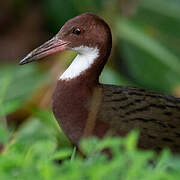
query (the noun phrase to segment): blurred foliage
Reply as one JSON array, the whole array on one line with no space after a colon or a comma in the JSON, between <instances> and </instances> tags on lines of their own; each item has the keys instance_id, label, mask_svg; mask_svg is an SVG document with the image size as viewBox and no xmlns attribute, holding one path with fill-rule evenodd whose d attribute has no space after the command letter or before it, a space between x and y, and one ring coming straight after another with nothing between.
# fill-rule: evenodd
<instances>
[{"instance_id":1,"label":"blurred foliage","mask_svg":"<svg viewBox=\"0 0 180 180\"><path fill-rule=\"evenodd\" d=\"M168 93L172 93L177 86L179 86L180 73L179 69L180 65L179 55L180 35L180 22L178 17L180 13L180 1L172 1L164 0L166 1L157 0L159 1L154 0L150 1L144 0L139 4L140 6L136 15L130 18L120 16L122 17L117 18L116 29L117 27L117 37L123 40L119 49L123 54L124 59L123 60L128 68L128 72L130 77L135 80L136 83L147 88L156 90Z\"/></svg>"},{"instance_id":2,"label":"blurred foliage","mask_svg":"<svg viewBox=\"0 0 180 180\"><path fill-rule=\"evenodd\" d=\"M53 126L48 125L44 121L37 118L32 118L29 122L23 125L15 135L11 141L7 137L6 141L6 145L0 156L0 179L21 179L25 180L32 179L36 180L44 179L48 180L57 179L74 179L92 179L96 180L105 179L110 180L121 179L126 180L130 179L139 180L149 179L153 180L157 179L170 180L180 179L180 157L173 157L168 150L164 150L158 157L151 151L141 151L136 149L137 133L132 131L126 138L107 137L100 141L98 139L94 138L83 140L81 144L81 150L87 157L83 158L79 155L75 154L74 159L70 158L72 155L73 149L69 147L60 147L57 142L58 134L54 133ZM105 148L110 148L113 156L109 160L107 155L100 152ZM9 132L0 127L0 134L7 136Z\"/></svg>"},{"instance_id":3,"label":"blurred foliage","mask_svg":"<svg viewBox=\"0 0 180 180\"><path fill-rule=\"evenodd\" d=\"M39 71L37 65L36 67L33 63L32 65L24 67L23 68L17 65L4 65L0 67L0 116L8 114L15 110L23 105L25 101L26 101L36 88L40 86L40 83L42 83L42 80L46 77L44 73Z\"/></svg>"},{"instance_id":4,"label":"blurred foliage","mask_svg":"<svg viewBox=\"0 0 180 180\"><path fill-rule=\"evenodd\" d=\"M137 134L133 132L126 138L114 138L106 137L102 142L95 138L82 142L81 149L87 157L83 158L75 153L71 145L59 127L50 110L40 110L38 103L30 108L31 113L24 123L16 130L7 123L8 115L20 109L25 109L29 101L34 98L33 94L42 95L36 90L42 87L48 92L47 84L52 86L51 81L56 78L57 73L51 73L53 66L47 65L46 69L35 63L21 67L16 64L12 63L0 55L0 154L0 179L93 179L169 179L180 179L180 161L179 157L172 155L169 151L165 150L157 156L154 152L141 151L136 149ZM8 43L16 42L13 50L20 52L24 52L18 50L26 47L33 48L31 42L29 46L24 46L27 40L37 39L45 33L46 38L42 38L42 42L46 39L58 32L59 28L70 18L84 12L91 12L101 16L110 24L113 34L113 49L110 60L101 75L100 81L106 83L136 86L180 96L180 0L114 0L110 1L106 0L68 0L64 1L58 0L46 0L42 1L26 0L7 2L6 15L0 17L1 33L8 38L0 37L0 45L3 49L0 53L10 54ZM109 160L105 154L99 153L106 147L112 148L113 158ZM42 29L35 37L33 33L28 35L28 31L32 25L31 32ZM50 61L56 68L59 62ZM37 18L41 19L33 25ZM31 26L24 25L26 21ZM17 23L19 18L22 24ZM39 29L33 27L40 25ZM19 57L25 55L19 53ZM3 59L7 63L1 63ZM37 17L32 15L37 13ZM8 20L8 23L2 24ZM2 12L6 12L3 8ZM125 148L118 148L122 146Z\"/></svg>"}]
</instances>

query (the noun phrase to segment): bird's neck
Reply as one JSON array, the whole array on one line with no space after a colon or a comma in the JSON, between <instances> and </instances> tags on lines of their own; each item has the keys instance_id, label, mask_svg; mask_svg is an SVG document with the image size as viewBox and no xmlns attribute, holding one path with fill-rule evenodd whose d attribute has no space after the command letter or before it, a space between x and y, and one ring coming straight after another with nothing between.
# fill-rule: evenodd
<instances>
[{"instance_id":1,"label":"bird's neck","mask_svg":"<svg viewBox=\"0 0 180 180\"><path fill-rule=\"evenodd\" d=\"M61 125L62 128L72 142L76 144L83 135L86 126L86 122L90 113L93 100L94 92L99 92L100 88L99 81L99 76L108 58L109 54L104 54L97 48L93 49L84 49L84 51L78 54L72 63L64 73L60 77L56 86L53 96L53 111L57 120ZM103 51L106 52L108 51Z\"/></svg>"},{"instance_id":2,"label":"bird's neck","mask_svg":"<svg viewBox=\"0 0 180 180\"><path fill-rule=\"evenodd\" d=\"M59 81L74 81L75 79L83 81L87 81L86 80L90 83L90 81L92 81L98 83L99 77L100 74L107 60L108 56L104 56L104 55L101 51L101 50L96 47L92 48L92 47L81 46L71 49L78 52L78 54L73 61L66 71L59 77Z\"/></svg>"}]
</instances>

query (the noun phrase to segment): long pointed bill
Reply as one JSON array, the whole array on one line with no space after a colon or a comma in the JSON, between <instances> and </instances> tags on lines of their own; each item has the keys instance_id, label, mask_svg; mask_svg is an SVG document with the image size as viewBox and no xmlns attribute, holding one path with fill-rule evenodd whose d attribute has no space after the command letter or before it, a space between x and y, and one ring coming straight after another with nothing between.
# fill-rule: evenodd
<instances>
[{"instance_id":1,"label":"long pointed bill","mask_svg":"<svg viewBox=\"0 0 180 180\"><path fill-rule=\"evenodd\" d=\"M39 47L35 49L31 52L18 63L21 65L37 60L54 53L61 51L66 50L69 43L59 39L56 36L50 40L46 42L42 45Z\"/></svg>"}]
</instances>

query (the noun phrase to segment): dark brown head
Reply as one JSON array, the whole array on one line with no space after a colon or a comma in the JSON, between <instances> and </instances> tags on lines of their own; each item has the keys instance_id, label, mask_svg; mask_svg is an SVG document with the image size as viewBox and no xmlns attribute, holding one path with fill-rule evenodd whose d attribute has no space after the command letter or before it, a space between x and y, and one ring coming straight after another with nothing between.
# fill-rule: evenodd
<instances>
[{"instance_id":1,"label":"dark brown head","mask_svg":"<svg viewBox=\"0 0 180 180\"><path fill-rule=\"evenodd\" d=\"M21 66L22 65L41 58L59 51L66 50L73 50L79 52L77 53L81 53L82 48L78 48L80 47L97 48L102 58L108 57L110 53L112 41L110 28L109 27L106 22L97 16L89 13L85 13L68 20L60 30L56 36L55 36L50 40L28 54L24 59L20 61Z\"/></svg>"}]
</instances>

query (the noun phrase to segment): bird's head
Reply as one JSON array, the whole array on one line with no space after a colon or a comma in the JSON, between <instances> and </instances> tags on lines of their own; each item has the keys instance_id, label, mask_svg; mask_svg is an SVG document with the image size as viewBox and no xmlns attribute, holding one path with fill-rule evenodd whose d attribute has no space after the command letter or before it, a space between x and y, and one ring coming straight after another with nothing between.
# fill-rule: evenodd
<instances>
[{"instance_id":1,"label":"bird's head","mask_svg":"<svg viewBox=\"0 0 180 180\"><path fill-rule=\"evenodd\" d=\"M99 50L100 51L105 51L104 55L108 54L109 55L111 48L112 41L110 28L109 27L104 20L103 20L97 16L89 13L84 13L69 20L65 23L57 34L50 40L46 42L42 45L31 52L23 59L21 60L19 64L22 65L42 58L49 55L60 51L69 50L73 50L80 54L85 53L87 53L88 48L92 49L95 48Z\"/></svg>"}]
</instances>

